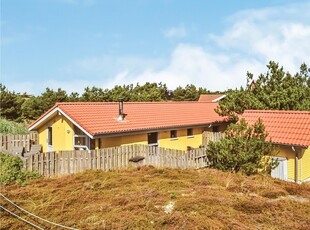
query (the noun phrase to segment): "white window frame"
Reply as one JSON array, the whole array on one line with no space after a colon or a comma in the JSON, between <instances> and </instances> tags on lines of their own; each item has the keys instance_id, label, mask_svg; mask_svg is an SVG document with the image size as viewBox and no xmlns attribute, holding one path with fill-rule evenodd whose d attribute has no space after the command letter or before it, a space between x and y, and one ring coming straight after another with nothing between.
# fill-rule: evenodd
<instances>
[{"instance_id":1,"label":"white window frame","mask_svg":"<svg viewBox=\"0 0 310 230\"><path fill-rule=\"evenodd\" d=\"M90 138L86 135L82 135L74 134L73 137L73 145L74 149L77 148L81 150L89 150L90 148ZM75 142L75 138L85 138L85 141L86 145L77 145Z\"/></svg>"}]
</instances>

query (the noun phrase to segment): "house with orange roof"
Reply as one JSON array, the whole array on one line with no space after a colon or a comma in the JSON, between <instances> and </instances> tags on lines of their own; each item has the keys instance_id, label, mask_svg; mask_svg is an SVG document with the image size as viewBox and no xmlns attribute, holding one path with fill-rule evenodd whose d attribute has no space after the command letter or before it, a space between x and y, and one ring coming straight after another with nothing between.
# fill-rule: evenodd
<instances>
[{"instance_id":1,"label":"house with orange roof","mask_svg":"<svg viewBox=\"0 0 310 230\"><path fill-rule=\"evenodd\" d=\"M217 103L185 102L124 102L121 100L118 102L69 102L57 103L44 114L29 126L30 131L36 130L39 134L39 143L43 145L43 152L52 151L83 149L94 149L127 145L138 144L152 145L174 149L185 150L189 147L198 148L202 143L202 131L224 131L228 123L227 118L220 117L214 110L218 104Z\"/></svg>"},{"instance_id":2,"label":"house with orange roof","mask_svg":"<svg viewBox=\"0 0 310 230\"><path fill-rule=\"evenodd\" d=\"M310 181L310 111L293 111L271 110L246 110L242 116L249 124L255 123L260 117L262 120L266 131L274 144L279 146L279 152L277 158L279 163L278 167L273 170L271 174L274 177L290 181L301 182Z\"/></svg>"}]
</instances>

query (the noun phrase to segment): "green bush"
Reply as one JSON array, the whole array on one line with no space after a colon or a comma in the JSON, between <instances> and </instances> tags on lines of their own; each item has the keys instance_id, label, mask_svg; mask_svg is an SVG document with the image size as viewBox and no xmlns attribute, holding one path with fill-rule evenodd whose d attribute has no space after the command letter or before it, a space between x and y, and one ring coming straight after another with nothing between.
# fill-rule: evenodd
<instances>
[{"instance_id":1,"label":"green bush","mask_svg":"<svg viewBox=\"0 0 310 230\"><path fill-rule=\"evenodd\" d=\"M3 134L28 134L29 132L25 126L24 124L15 122L14 121L10 121L5 119L0 119L0 133Z\"/></svg>"},{"instance_id":2,"label":"green bush","mask_svg":"<svg viewBox=\"0 0 310 230\"><path fill-rule=\"evenodd\" d=\"M268 156L276 155L277 150L267 138L267 133L265 132L265 128L260 118L254 125L248 125L244 119L242 119L236 124L230 124L225 133L225 137L218 142L209 142L206 152L211 163L211 167L224 171L228 171L236 173L241 172L242 174L251 175L261 173L268 172L277 165L277 162L272 162Z\"/></svg>"},{"instance_id":3,"label":"green bush","mask_svg":"<svg viewBox=\"0 0 310 230\"><path fill-rule=\"evenodd\" d=\"M34 172L24 171L23 168L23 164L22 160L18 157L7 155L9 154L0 153L0 184L9 184L14 181L16 181L16 182L24 185L27 179L33 179L41 177L38 173Z\"/></svg>"}]
</instances>

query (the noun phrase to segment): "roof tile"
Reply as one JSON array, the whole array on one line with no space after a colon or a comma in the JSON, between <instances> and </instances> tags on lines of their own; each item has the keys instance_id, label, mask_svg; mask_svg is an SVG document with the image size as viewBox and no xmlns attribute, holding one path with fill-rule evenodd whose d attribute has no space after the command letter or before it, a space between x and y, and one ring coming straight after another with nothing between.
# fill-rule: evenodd
<instances>
[{"instance_id":1,"label":"roof tile","mask_svg":"<svg viewBox=\"0 0 310 230\"><path fill-rule=\"evenodd\" d=\"M246 110L241 117L245 119L249 124L253 124L260 118L261 118L265 126L266 131L271 139L274 143L290 145L310 146L310 111L300 111L266 110Z\"/></svg>"},{"instance_id":2,"label":"roof tile","mask_svg":"<svg viewBox=\"0 0 310 230\"><path fill-rule=\"evenodd\" d=\"M50 111L56 107L57 107L92 135L99 135L146 130L153 130L174 127L178 127L202 125L206 125L210 123L227 121L227 118L220 117L214 110L219 103L178 102L123 102L124 113L126 113L125 122L121 122L116 120L119 110L119 102L64 102L62 103L57 103ZM48 111L30 126L33 126L48 114Z\"/></svg>"}]
</instances>

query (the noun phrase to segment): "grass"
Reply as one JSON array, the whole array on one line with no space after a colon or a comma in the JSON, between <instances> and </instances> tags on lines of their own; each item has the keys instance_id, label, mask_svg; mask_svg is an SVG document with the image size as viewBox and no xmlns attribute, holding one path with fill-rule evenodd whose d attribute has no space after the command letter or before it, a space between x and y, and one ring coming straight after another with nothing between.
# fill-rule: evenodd
<instances>
[{"instance_id":1,"label":"grass","mask_svg":"<svg viewBox=\"0 0 310 230\"><path fill-rule=\"evenodd\" d=\"M16 184L1 186L1 192L15 202L27 210L51 221L80 229L290 229L310 229L310 184L301 185L272 179L268 176L259 175L248 177L236 174L226 173L211 169L189 170L167 169L159 169L152 167L142 167L142 168L111 172L93 171L51 179L32 180L30 186L22 187ZM1 213L0 221L2 229L18 229L25 228L24 224L5 213ZM171 212L165 212L167 205L173 206Z\"/></svg>"},{"instance_id":2,"label":"grass","mask_svg":"<svg viewBox=\"0 0 310 230\"><path fill-rule=\"evenodd\" d=\"M27 129L25 124L7 120L2 118L0 118L0 133L3 134L26 134L30 133Z\"/></svg>"}]
</instances>

